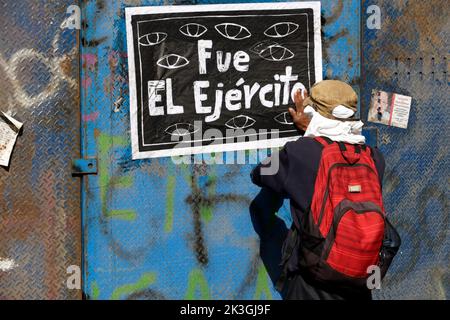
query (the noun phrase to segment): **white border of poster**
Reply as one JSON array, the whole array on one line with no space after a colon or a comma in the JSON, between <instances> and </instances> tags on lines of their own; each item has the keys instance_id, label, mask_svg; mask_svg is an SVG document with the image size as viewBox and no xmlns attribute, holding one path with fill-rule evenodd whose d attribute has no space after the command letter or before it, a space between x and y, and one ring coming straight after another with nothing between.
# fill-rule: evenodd
<instances>
[{"instance_id":1,"label":"white border of poster","mask_svg":"<svg viewBox=\"0 0 450 320\"><path fill-rule=\"evenodd\" d=\"M224 152L254 149L263 149L280 147L285 145L289 141L293 141L298 140L299 136L284 138L232 143L217 144L213 144L206 146L195 146L188 148L178 148L150 151L139 151L139 143L137 121L137 101L135 65L134 64L135 56L133 40L132 20L132 16L136 15L170 13L195 12L209 12L259 10L313 9L314 19L314 56L315 78L317 82L322 80L322 53L320 13L321 7L320 1L313 1L309 2L257 3L223 4L201 5L163 6L130 7L125 9L128 58L130 98L130 115L132 154L132 160L140 159L165 157L217 152Z\"/></svg>"}]
</instances>

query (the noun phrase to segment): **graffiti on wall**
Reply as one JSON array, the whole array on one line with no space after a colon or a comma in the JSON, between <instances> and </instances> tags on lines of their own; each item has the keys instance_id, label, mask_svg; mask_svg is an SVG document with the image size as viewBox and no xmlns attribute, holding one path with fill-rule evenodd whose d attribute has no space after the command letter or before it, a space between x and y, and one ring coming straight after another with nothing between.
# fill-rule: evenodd
<instances>
[{"instance_id":1,"label":"graffiti on wall","mask_svg":"<svg viewBox=\"0 0 450 320\"><path fill-rule=\"evenodd\" d=\"M209 165L201 163L174 165L169 158L148 160L131 161L129 131L127 61L125 34L124 7L157 3L142 1L126 1L107 6L102 0L85 3L83 10L86 14L82 22L82 118L84 122L84 148L87 156L98 156L99 177L89 177L85 190L88 198L85 209L86 235L85 295L94 299L163 299L167 298L208 299L226 298L231 299L253 298L258 299L280 299L273 287L271 269L260 257L260 243L251 221L249 207L259 190L249 180L250 165ZM353 80L358 78L357 43L349 44L343 40L357 33L350 12L359 11L357 2L346 5L341 0L336 7L324 2L324 33L326 74L331 77L345 73ZM350 58L343 64L337 59L329 59L340 49ZM277 213L281 216L289 216L286 203ZM99 28L103 23L109 23L113 29Z\"/></svg>"},{"instance_id":2,"label":"graffiti on wall","mask_svg":"<svg viewBox=\"0 0 450 320\"><path fill-rule=\"evenodd\" d=\"M0 37L2 41L0 53L0 70L2 111L11 113L25 125L21 131L8 168L1 168L0 183L0 264L0 299L76 299L81 297L80 291L69 291L65 285L67 266L80 263L80 232L79 181L71 176L70 167L71 159L76 158L79 152L78 59L77 32L62 28L67 18L66 9L69 3L63 0L48 2L45 6L37 2L9 1L3 1L0 16Z\"/></svg>"}]
</instances>

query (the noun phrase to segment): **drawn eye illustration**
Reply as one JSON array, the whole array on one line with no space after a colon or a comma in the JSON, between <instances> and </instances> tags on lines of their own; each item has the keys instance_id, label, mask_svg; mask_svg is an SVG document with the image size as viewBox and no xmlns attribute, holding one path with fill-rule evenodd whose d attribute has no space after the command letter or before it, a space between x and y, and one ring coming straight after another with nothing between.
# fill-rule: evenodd
<instances>
[{"instance_id":1,"label":"drawn eye illustration","mask_svg":"<svg viewBox=\"0 0 450 320\"><path fill-rule=\"evenodd\" d=\"M169 69L175 69L183 67L189 64L189 60L188 60L184 57L174 54L169 54L164 56L157 61L157 65L164 68Z\"/></svg>"},{"instance_id":2,"label":"drawn eye illustration","mask_svg":"<svg viewBox=\"0 0 450 320\"><path fill-rule=\"evenodd\" d=\"M266 60L271 61L283 61L291 59L294 57L294 53L288 49L280 45L271 45L259 53L259 56Z\"/></svg>"},{"instance_id":3,"label":"drawn eye illustration","mask_svg":"<svg viewBox=\"0 0 450 320\"><path fill-rule=\"evenodd\" d=\"M251 37L251 34L249 30L245 27L237 24L231 23L223 23L215 26L215 29L224 37L231 40L242 40Z\"/></svg>"},{"instance_id":4,"label":"drawn eye illustration","mask_svg":"<svg viewBox=\"0 0 450 320\"><path fill-rule=\"evenodd\" d=\"M250 127L254 125L256 121L253 119L247 116L243 115L239 115L227 121L225 124L228 128L235 129L244 129Z\"/></svg>"},{"instance_id":5,"label":"drawn eye illustration","mask_svg":"<svg viewBox=\"0 0 450 320\"><path fill-rule=\"evenodd\" d=\"M279 44L271 40L266 40L257 43L250 48L249 50L254 53L260 55L263 51L272 46L276 46L279 45Z\"/></svg>"},{"instance_id":6,"label":"drawn eye illustration","mask_svg":"<svg viewBox=\"0 0 450 320\"><path fill-rule=\"evenodd\" d=\"M143 46L153 46L158 44L162 42L167 38L167 34L162 32L153 32L155 33L150 33L140 37L139 39L139 43Z\"/></svg>"},{"instance_id":7,"label":"drawn eye illustration","mask_svg":"<svg viewBox=\"0 0 450 320\"><path fill-rule=\"evenodd\" d=\"M284 112L280 114L279 114L276 116L274 118L275 121L281 124L287 125L291 125L293 124L293 120L289 112Z\"/></svg>"},{"instance_id":8,"label":"drawn eye illustration","mask_svg":"<svg viewBox=\"0 0 450 320\"><path fill-rule=\"evenodd\" d=\"M267 29L265 30L264 34L269 37L278 38L282 38L287 36L295 32L299 27L299 25L291 22L281 22L273 25Z\"/></svg>"},{"instance_id":9,"label":"drawn eye illustration","mask_svg":"<svg viewBox=\"0 0 450 320\"><path fill-rule=\"evenodd\" d=\"M184 136L192 134L198 131L199 129L198 127L193 125L189 123L175 123L177 124L172 125L165 129L165 132L170 135L175 136Z\"/></svg>"},{"instance_id":10,"label":"drawn eye illustration","mask_svg":"<svg viewBox=\"0 0 450 320\"><path fill-rule=\"evenodd\" d=\"M185 36L197 38L203 35L207 30L208 29L204 26L200 24L194 23L189 23L184 25L178 30Z\"/></svg>"}]
</instances>

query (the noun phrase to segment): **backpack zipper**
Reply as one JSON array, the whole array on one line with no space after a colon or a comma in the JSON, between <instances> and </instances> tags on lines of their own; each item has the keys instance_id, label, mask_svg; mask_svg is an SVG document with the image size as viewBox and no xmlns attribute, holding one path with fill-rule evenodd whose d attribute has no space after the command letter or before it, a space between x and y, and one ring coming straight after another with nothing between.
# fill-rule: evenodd
<instances>
[{"instance_id":1,"label":"backpack zipper","mask_svg":"<svg viewBox=\"0 0 450 320\"><path fill-rule=\"evenodd\" d=\"M329 190L329 184L332 170L337 167L366 167L370 169L371 171L375 173L374 169L368 165L366 164L358 164L360 163L353 164L341 163L338 163L334 164L330 167L328 172L327 183L321 208L317 225L320 228L322 221L327 198L328 198Z\"/></svg>"}]
</instances>

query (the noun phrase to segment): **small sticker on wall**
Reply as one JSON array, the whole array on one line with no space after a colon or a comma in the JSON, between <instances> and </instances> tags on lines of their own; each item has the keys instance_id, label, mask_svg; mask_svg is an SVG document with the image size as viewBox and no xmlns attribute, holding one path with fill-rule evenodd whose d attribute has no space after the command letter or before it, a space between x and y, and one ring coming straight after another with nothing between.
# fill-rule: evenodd
<instances>
[{"instance_id":1,"label":"small sticker on wall","mask_svg":"<svg viewBox=\"0 0 450 320\"><path fill-rule=\"evenodd\" d=\"M411 106L412 98L404 95L377 90L372 90L372 97L368 117L368 121L406 129L408 125L409 117Z\"/></svg>"},{"instance_id":2,"label":"small sticker on wall","mask_svg":"<svg viewBox=\"0 0 450 320\"><path fill-rule=\"evenodd\" d=\"M12 117L3 112L0 112L0 165L5 167L9 166L10 158L18 135L23 124Z\"/></svg>"}]
</instances>

